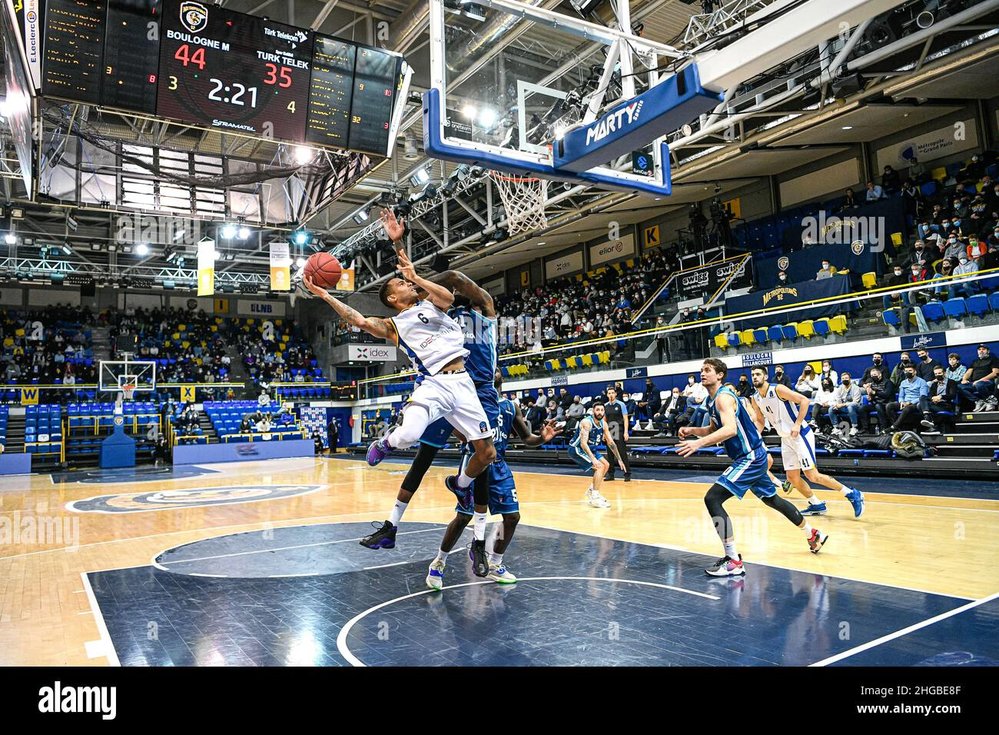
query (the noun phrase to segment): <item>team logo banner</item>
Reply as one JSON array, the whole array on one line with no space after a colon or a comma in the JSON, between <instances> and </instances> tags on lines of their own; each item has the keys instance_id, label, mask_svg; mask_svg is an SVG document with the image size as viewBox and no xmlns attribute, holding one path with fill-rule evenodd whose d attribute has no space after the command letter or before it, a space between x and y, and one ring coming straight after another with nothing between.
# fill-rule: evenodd
<instances>
[{"instance_id":1,"label":"team logo banner","mask_svg":"<svg viewBox=\"0 0 999 735\"><path fill-rule=\"evenodd\" d=\"M215 242L206 238L198 243L198 296L210 296L214 295L214 288Z\"/></svg>"}]
</instances>

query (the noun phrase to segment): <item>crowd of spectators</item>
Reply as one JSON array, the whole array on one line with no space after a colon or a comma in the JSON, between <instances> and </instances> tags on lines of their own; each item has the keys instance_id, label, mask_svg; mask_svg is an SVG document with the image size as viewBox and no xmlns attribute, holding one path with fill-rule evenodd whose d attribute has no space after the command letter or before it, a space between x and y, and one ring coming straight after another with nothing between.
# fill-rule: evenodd
<instances>
[{"instance_id":1,"label":"crowd of spectators","mask_svg":"<svg viewBox=\"0 0 999 735\"><path fill-rule=\"evenodd\" d=\"M42 384L69 384L96 382L96 369L93 357L91 326L95 318L89 309L62 305L52 305L41 309L25 310L4 308L0 310L0 377L6 384L19 385Z\"/></svg>"}]
</instances>

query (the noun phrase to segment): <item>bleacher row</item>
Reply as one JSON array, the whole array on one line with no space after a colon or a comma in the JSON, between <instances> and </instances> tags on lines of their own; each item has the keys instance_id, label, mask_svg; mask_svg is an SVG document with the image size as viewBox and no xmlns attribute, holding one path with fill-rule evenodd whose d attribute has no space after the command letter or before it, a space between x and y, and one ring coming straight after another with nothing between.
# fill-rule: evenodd
<instances>
[{"instance_id":1,"label":"bleacher row","mask_svg":"<svg viewBox=\"0 0 999 735\"><path fill-rule=\"evenodd\" d=\"M61 455L63 448L63 435L61 411L61 407L56 405L38 405L25 407L25 452L33 454L46 454Z\"/></svg>"},{"instance_id":2,"label":"bleacher row","mask_svg":"<svg viewBox=\"0 0 999 735\"><path fill-rule=\"evenodd\" d=\"M6 439L8 420L9 410L7 406L0 406L0 447L6 448Z\"/></svg>"},{"instance_id":3,"label":"bleacher row","mask_svg":"<svg viewBox=\"0 0 999 735\"><path fill-rule=\"evenodd\" d=\"M258 410L264 413L278 413L281 409L281 404L260 405L255 401L231 401L229 402L204 402L204 409L221 441L226 442L249 442L261 440L288 440L305 438L301 429L298 425L273 426L268 433L240 433L240 427L243 417Z\"/></svg>"},{"instance_id":4,"label":"bleacher row","mask_svg":"<svg viewBox=\"0 0 999 735\"><path fill-rule=\"evenodd\" d=\"M969 316L983 319L990 311L999 314L999 290L991 293L982 293L967 297L958 297L949 299L945 301L930 301L920 307L923 316L928 323L933 324L939 323L949 319L961 320ZM900 316L895 309L889 309L882 312L883 321L886 325L898 328L901 324ZM999 278L992 287L992 289L999 287ZM910 322L915 323L915 315L910 315Z\"/></svg>"},{"instance_id":5,"label":"bleacher row","mask_svg":"<svg viewBox=\"0 0 999 735\"><path fill-rule=\"evenodd\" d=\"M329 399L332 395L330 387L308 387L300 388L280 386L275 389L280 397L292 399Z\"/></svg>"},{"instance_id":6,"label":"bleacher row","mask_svg":"<svg viewBox=\"0 0 999 735\"><path fill-rule=\"evenodd\" d=\"M799 338L810 339L817 337L826 338L831 334L844 335L848 329L846 316L838 315L834 317L795 322L784 325L775 325L768 327L753 328L729 333L720 333L714 336L714 345L722 350L771 342L794 341Z\"/></svg>"},{"instance_id":7,"label":"bleacher row","mask_svg":"<svg viewBox=\"0 0 999 735\"><path fill-rule=\"evenodd\" d=\"M557 358L546 360L544 366L548 372L557 372L563 370L574 370L610 364L611 354L609 350L568 357L563 359ZM501 367L504 377L519 377L527 375L530 366L519 364Z\"/></svg>"}]
</instances>

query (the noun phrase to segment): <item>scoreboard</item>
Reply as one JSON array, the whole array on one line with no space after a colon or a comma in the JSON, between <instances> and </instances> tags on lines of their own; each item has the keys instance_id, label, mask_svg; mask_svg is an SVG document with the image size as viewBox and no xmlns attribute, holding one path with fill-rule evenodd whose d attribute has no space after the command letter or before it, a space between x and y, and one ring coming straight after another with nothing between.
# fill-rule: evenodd
<instances>
[{"instance_id":1,"label":"scoreboard","mask_svg":"<svg viewBox=\"0 0 999 735\"><path fill-rule=\"evenodd\" d=\"M42 95L158 116L194 126L289 142L315 144L383 156L387 155L392 116L403 82L402 55L193 0L47 0L44 17Z\"/></svg>"}]
</instances>

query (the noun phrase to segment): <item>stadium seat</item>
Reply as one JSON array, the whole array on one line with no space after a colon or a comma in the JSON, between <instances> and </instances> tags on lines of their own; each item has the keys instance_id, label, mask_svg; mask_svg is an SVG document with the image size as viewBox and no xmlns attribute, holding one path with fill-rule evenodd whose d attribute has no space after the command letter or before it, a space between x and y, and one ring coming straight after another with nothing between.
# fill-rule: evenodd
<instances>
[{"instance_id":1,"label":"stadium seat","mask_svg":"<svg viewBox=\"0 0 999 735\"><path fill-rule=\"evenodd\" d=\"M726 339L727 345L733 348L738 348L741 343L741 338L739 332L732 332L724 335Z\"/></svg>"},{"instance_id":2,"label":"stadium seat","mask_svg":"<svg viewBox=\"0 0 999 735\"><path fill-rule=\"evenodd\" d=\"M584 354L580 358L584 367L592 367L593 365L592 354Z\"/></svg>"},{"instance_id":3,"label":"stadium seat","mask_svg":"<svg viewBox=\"0 0 999 735\"><path fill-rule=\"evenodd\" d=\"M944 302L943 308L945 313L947 316L955 319L959 319L967 314L966 302L963 297L957 297Z\"/></svg>"},{"instance_id":4,"label":"stadium seat","mask_svg":"<svg viewBox=\"0 0 999 735\"><path fill-rule=\"evenodd\" d=\"M995 291L989 295L989 302L991 307L993 311L999 312L999 291Z\"/></svg>"},{"instance_id":5,"label":"stadium seat","mask_svg":"<svg viewBox=\"0 0 999 735\"><path fill-rule=\"evenodd\" d=\"M782 332L784 339L792 342L797 339L798 335L797 323L793 323L782 326Z\"/></svg>"},{"instance_id":6,"label":"stadium seat","mask_svg":"<svg viewBox=\"0 0 999 735\"><path fill-rule=\"evenodd\" d=\"M768 331L764 328L754 328L753 331L755 342L761 344L765 344L768 340Z\"/></svg>"},{"instance_id":7,"label":"stadium seat","mask_svg":"<svg viewBox=\"0 0 999 735\"><path fill-rule=\"evenodd\" d=\"M768 328L768 337L770 341L781 342L783 338L783 325L775 325Z\"/></svg>"},{"instance_id":8,"label":"stadium seat","mask_svg":"<svg viewBox=\"0 0 999 735\"><path fill-rule=\"evenodd\" d=\"M944 320L946 316L945 310L942 302L937 301L930 301L923 305L921 309L924 318L927 322L934 323Z\"/></svg>"},{"instance_id":9,"label":"stadium seat","mask_svg":"<svg viewBox=\"0 0 999 735\"><path fill-rule=\"evenodd\" d=\"M605 350L598 353L599 357L599 364L610 364L610 350Z\"/></svg>"},{"instance_id":10,"label":"stadium seat","mask_svg":"<svg viewBox=\"0 0 999 735\"><path fill-rule=\"evenodd\" d=\"M982 293L966 298L966 306L968 313L981 318L988 312L989 308L988 295Z\"/></svg>"},{"instance_id":11,"label":"stadium seat","mask_svg":"<svg viewBox=\"0 0 999 735\"><path fill-rule=\"evenodd\" d=\"M828 336L830 332L829 318L823 318L818 320L814 320L813 324L815 333L819 336L824 337Z\"/></svg>"},{"instance_id":12,"label":"stadium seat","mask_svg":"<svg viewBox=\"0 0 999 735\"><path fill-rule=\"evenodd\" d=\"M882 317L883 321L886 325L897 329L901 327L901 321L898 314L896 313L894 309L887 309L882 312Z\"/></svg>"},{"instance_id":13,"label":"stadium seat","mask_svg":"<svg viewBox=\"0 0 999 735\"><path fill-rule=\"evenodd\" d=\"M862 275L862 281L864 288L869 289L874 289L877 285L877 274L874 272L868 272L863 274Z\"/></svg>"},{"instance_id":14,"label":"stadium seat","mask_svg":"<svg viewBox=\"0 0 999 735\"><path fill-rule=\"evenodd\" d=\"M746 346L752 346L756 342L754 330L750 329L745 329L740 332L741 343Z\"/></svg>"},{"instance_id":15,"label":"stadium seat","mask_svg":"<svg viewBox=\"0 0 999 735\"><path fill-rule=\"evenodd\" d=\"M726 350L728 346L728 342L727 335L723 333L719 333L714 336L714 342L715 346L722 350Z\"/></svg>"},{"instance_id":16,"label":"stadium seat","mask_svg":"<svg viewBox=\"0 0 999 735\"><path fill-rule=\"evenodd\" d=\"M799 336L806 339L810 339L815 336L814 324L812 320L806 320L798 323L797 328Z\"/></svg>"},{"instance_id":17,"label":"stadium seat","mask_svg":"<svg viewBox=\"0 0 999 735\"><path fill-rule=\"evenodd\" d=\"M578 358L575 355L570 357L566 358L566 368L568 369L575 370L580 366Z\"/></svg>"}]
</instances>

